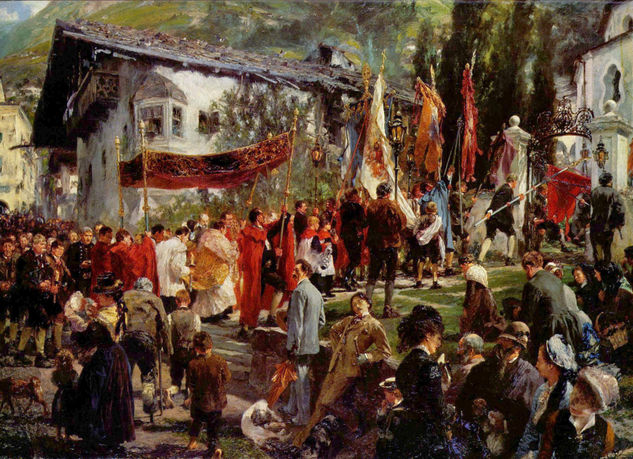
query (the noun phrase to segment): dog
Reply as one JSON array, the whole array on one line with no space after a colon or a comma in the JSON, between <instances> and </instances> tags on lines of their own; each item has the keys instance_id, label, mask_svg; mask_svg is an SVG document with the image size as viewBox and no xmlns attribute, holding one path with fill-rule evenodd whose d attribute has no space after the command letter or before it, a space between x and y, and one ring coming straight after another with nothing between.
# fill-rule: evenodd
<instances>
[{"instance_id":1,"label":"dog","mask_svg":"<svg viewBox=\"0 0 633 459\"><path fill-rule=\"evenodd\" d=\"M49 412L48 407L43 397L40 379L33 376L27 380L17 379L11 377L0 380L0 412L3 409L5 404L8 404L12 414L15 414L15 409L13 403L13 399L28 399L29 403L24 412L29 410L33 403L37 403L42 406L44 416L48 416Z\"/></svg>"}]
</instances>

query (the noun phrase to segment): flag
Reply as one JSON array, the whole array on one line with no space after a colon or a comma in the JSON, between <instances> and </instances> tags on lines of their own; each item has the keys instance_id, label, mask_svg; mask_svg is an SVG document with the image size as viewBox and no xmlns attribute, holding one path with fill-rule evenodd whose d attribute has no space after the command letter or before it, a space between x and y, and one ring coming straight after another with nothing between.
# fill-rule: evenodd
<instances>
[{"instance_id":1,"label":"flag","mask_svg":"<svg viewBox=\"0 0 633 459\"><path fill-rule=\"evenodd\" d=\"M490 168L490 184L500 185L505 182L505 178L510 172L512 163L516 155L516 150L512 140L506 135L504 130L501 130L491 144L488 155L488 159L492 159L492 164Z\"/></svg>"},{"instance_id":2,"label":"flag","mask_svg":"<svg viewBox=\"0 0 633 459\"><path fill-rule=\"evenodd\" d=\"M351 113L346 125L345 132L347 145L341 159L341 175L344 184L350 183L354 185L358 169L362 163L362 147L364 139L364 132L366 125L366 111L364 108L366 104L363 102L356 107Z\"/></svg>"},{"instance_id":3,"label":"flag","mask_svg":"<svg viewBox=\"0 0 633 459\"><path fill-rule=\"evenodd\" d=\"M462 169L461 174L463 180L467 181L475 181L474 176L474 172L476 155L481 155L483 154L477 143L477 135L478 113L474 100L474 86L471 73L470 65L466 64L463 74L462 88L461 91L463 99L464 133L463 137L461 165Z\"/></svg>"},{"instance_id":4,"label":"flag","mask_svg":"<svg viewBox=\"0 0 633 459\"><path fill-rule=\"evenodd\" d=\"M416 85L416 98L422 102L422 107L419 117L419 122L414 152L415 163L420 172L433 173L439 169L442 155L442 146L444 141L441 131L441 125L446 113L445 107L439 95L435 90L424 83L418 77Z\"/></svg>"},{"instance_id":5,"label":"flag","mask_svg":"<svg viewBox=\"0 0 633 459\"><path fill-rule=\"evenodd\" d=\"M360 174L360 182L372 198L376 199L376 187L383 182L389 182L394 188L394 163L391 148L385 133L385 117L383 101L385 89L385 82L381 72L377 78L368 120L363 151L363 157ZM408 202L398 187L397 202L407 219L408 224L412 225L415 221L416 217Z\"/></svg>"},{"instance_id":6,"label":"flag","mask_svg":"<svg viewBox=\"0 0 633 459\"><path fill-rule=\"evenodd\" d=\"M632 140L629 146L629 154L627 164L627 177L629 177L633 176L633 140ZM583 165L587 164L586 160L584 163L583 161Z\"/></svg>"},{"instance_id":7,"label":"flag","mask_svg":"<svg viewBox=\"0 0 633 459\"><path fill-rule=\"evenodd\" d=\"M570 170L566 170L550 180L548 183L547 208L548 219L558 223L566 219L569 220L574 212L576 201L576 197L582 193L591 193L591 179L582 175L575 173ZM562 170L552 165L548 165L547 176L550 177Z\"/></svg>"}]
</instances>

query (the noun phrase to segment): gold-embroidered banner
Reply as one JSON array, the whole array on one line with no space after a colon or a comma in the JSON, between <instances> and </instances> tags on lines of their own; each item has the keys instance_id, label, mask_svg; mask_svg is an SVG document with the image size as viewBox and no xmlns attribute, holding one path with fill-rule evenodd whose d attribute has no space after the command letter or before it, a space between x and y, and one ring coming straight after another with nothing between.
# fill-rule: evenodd
<instances>
[{"instance_id":1,"label":"gold-embroidered banner","mask_svg":"<svg viewBox=\"0 0 633 459\"><path fill-rule=\"evenodd\" d=\"M231 188L254 178L258 172L265 174L285 161L289 158L291 147L290 133L288 132L255 144L223 153L204 155L187 155L151 150L147 150L147 186L152 188L167 189L198 188ZM138 155L132 160L125 162L121 162L121 185L125 187L143 188L142 156Z\"/></svg>"}]
</instances>

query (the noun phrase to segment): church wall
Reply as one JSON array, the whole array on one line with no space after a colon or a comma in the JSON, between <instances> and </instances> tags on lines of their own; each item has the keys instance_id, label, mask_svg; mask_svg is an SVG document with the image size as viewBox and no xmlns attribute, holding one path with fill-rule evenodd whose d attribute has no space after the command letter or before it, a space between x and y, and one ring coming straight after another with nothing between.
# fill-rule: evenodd
<instances>
[{"instance_id":1,"label":"church wall","mask_svg":"<svg viewBox=\"0 0 633 459\"><path fill-rule=\"evenodd\" d=\"M578 91L584 91L589 106L594 112L595 117L604 114L604 103L608 100L617 98L613 83L614 70L619 71L621 76L618 86L619 99L617 101L616 113L629 122L633 121L633 63L630 58L633 54L633 36L630 36L589 52L582 57L586 60L584 80L586 81L586 86L578 85Z\"/></svg>"},{"instance_id":2,"label":"church wall","mask_svg":"<svg viewBox=\"0 0 633 459\"><path fill-rule=\"evenodd\" d=\"M628 31L633 23L633 2L623 2L614 6L613 6L607 26L605 30L604 36L605 42L619 35Z\"/></svg>"}]
</instances>

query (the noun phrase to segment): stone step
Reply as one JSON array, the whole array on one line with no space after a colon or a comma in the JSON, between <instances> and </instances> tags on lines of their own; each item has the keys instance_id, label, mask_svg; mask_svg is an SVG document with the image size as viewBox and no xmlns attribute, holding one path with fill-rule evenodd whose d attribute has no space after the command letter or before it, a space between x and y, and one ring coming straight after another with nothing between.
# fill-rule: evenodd
<instances>
[{"instance_id":1,"label":"stone step","mask_svg":"<svg viewBox=\"0 0 633 459\"><path fill-rule=\"evenodd\" d=\"M229 362L235 363L250 368L252 359L252 355L247 353L233 351L225 349L218 348L214 348L213 352L221 356Z\"/></svg>"},{"instance_id":2,"label":"stone step","mask_svg":"<svg viewBox=\"0 0 633 459\"><path fill-rule=\"evenodd\" d=\"M214 342L214 349L221 349L248 354L252 354L252 346L248 343L225 339L215 339Z\"/></svg>"},{"instance_id":3,"label":"stone step","mask_svg":"<svg viewBox=\"0 0 633 459\"><path fill-rule=\"evenodd\" d=\"M232 379L242 381L246 381L249 379L250 367L246 367L246 366L231 362L228 362L228 366L230 371L232 375Z\"/></svg>"}]
</instances>

